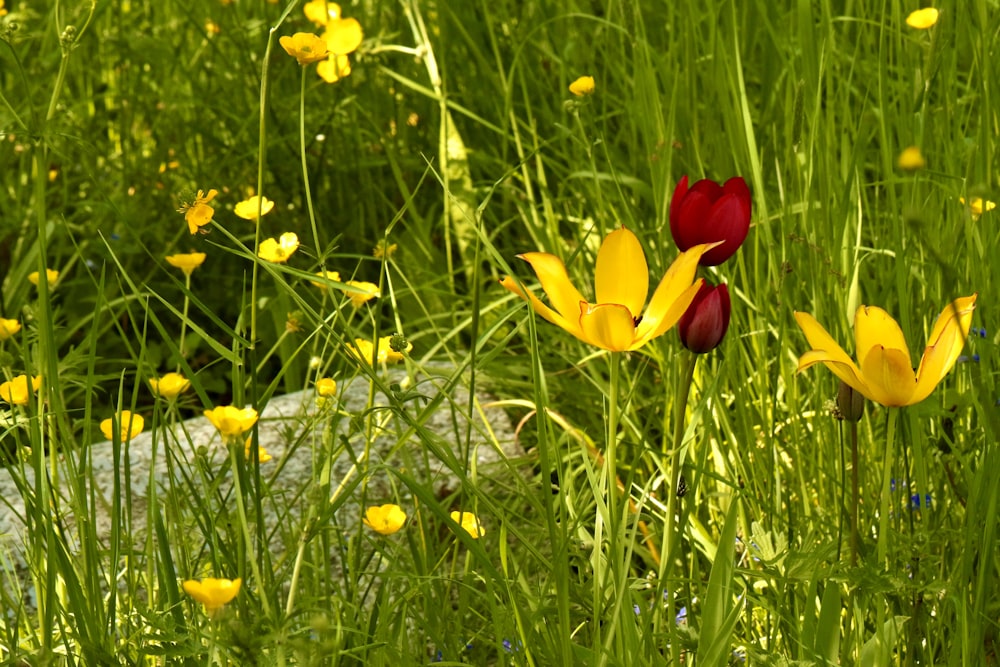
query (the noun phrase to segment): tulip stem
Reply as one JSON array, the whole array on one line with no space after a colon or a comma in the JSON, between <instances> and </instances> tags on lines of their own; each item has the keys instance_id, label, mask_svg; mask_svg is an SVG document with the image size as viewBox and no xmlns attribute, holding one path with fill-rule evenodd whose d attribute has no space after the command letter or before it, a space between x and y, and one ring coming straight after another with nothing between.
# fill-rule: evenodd
<instances>
[{"instance_id":1,"label":"tulip stem","mask_svg":"<svg viewBox=\"0 0 1000 667\"><path fill-rule=\"evenodd\" d=\"M677 520L676 516L678 509L678 491L680 480L682 459L681 455L685 429L685 418L693 377L698 355L685 349L682 353L681 367L676 386L674 418L670 468L671 482L667 490L667 504L665 530L665 546L661 563L660 579L666 588L668 609L667 623L669 630L671 657L671 664L680 665L680 642L676 634L676 602L670 580L679 547L682 527Z\"/></svg>"},{"instance_id":2,"label":"tulip stem","mask_svg":"<svg viewBox=\"0 0 1000 667\"><path fill-rule=\"evenodd\" d=\"M888 542L890 495L890 482L894 452L896 423L898 418L898 410L894 408L887 408L887 415L886 440L881 489L881 499L879 517L879 529L877 541L878 564L884 566L886 562Z\"/></svg>"},{"instance_id":3,"label":"tulip stem","mask_svg":"<svg viewBox=\"0 0 1000 667\"><path fill-rule=\"evenodd\" d=\"M851 523L850 530L851 564L853 568L857 563L859 536L858 532L860 499L859 494L859 466L857 422L852 420L849 426L851 442L852 484L852 493L853 503L850 509L850 519Z\"/></svg>"},{"instance_id":4,"label":"tulip stem","mask_svg":"<svg viewBox=\"0 0 1000 667\"><path fill-rule=\"evenodd\" d=\"M601 538L602 509L599 502L597 507L595 529L595 557L594 608L596 627L600 626L605 607L606 574L605 563L611 566L611 590L616 608L623 602L619 595L623 593L621 569L624 564L624 536L619 534L624 523L619 506L616 467L617 462L618 402L620 379L621 352L611 352L609 359L609 386L606 412L607 440L603 471L604 505L606 512L608 548L605 553ZM613 623L608 634L604 639L601 665L606 660L615 634ZM601 644L600 634L595 637L597 646ZM627 499L628 495L626 488L622 493ZM607 558L603 564L602 557L606 552Z\"/></svg>"}]
</instances>

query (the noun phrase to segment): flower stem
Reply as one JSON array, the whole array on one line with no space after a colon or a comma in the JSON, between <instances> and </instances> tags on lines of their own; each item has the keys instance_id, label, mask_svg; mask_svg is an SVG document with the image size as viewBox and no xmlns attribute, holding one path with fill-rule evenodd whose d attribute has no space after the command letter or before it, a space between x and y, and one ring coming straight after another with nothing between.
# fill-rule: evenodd
<instances>
[{"instance_id":1,"label":"flower stem","mask_svg":"<svg viewBox=\"0 0 1000 667\"><path fill-rule=\"evenodd\" d=\"M894 459L895 433L898 416L898 408L887 408L886 442L881 489L881 499L879 517L879 529L877 541L878 564L884 566L886 562L888 542L890 503L890 484L892 465Z\"/></svg>"},{"instance_id":2,"label":"flower stem","mask_svg":"<svg viewBox=\"0 0 1000 667\"><path fill-rule=\"evenodd\" d=\"M305 121L306 67L301 67L301 83L299 117L300 151L304 192L313 236L314 251L320 260L321 269L324 268L324 254L320 242L317 223L311 195L306 149Z\"/></svg>"},{"instance_id":3,"label":"flower stem","mask_svg":"<svg viewBox=\"0 0 1000 667\"><path fill-rule=\"evenodd\" d=\"M850 424L852 475L852 496L853 502L850 512L850 531L851 563L852 567L857 565L859 538L858 528L859 522L860 493L859 488L859 469L858 436L857 422L851 420Z\"/></svg>"},{"instance_id":4,"label":"flower stem","mask_svg":"<svg viewBox=\"0 0 1000 667\"><path fill-rule=\"evenodd\" d=\"M186 291L184 297L180 334L179 335L179 357L176 365L175 372L180 372L182 361L186 356L185 344L186 328L189 310L189 298L191 279L191 274L185 271L185 287Z\"/></svg>"},{"instance_id":5,"label":"flower stem","mask_svg":"<svg viewBox=\"0 0 1000 667\"><path fill-rule=\"evenodd\" d=\"M681 473L683 440L685 431L685 419L692 381L698 355L684 349L676 387L670 470L671 480L668 490L665 535L665 546L660 568L660 579L663 583L667 594L668 612L667 622L669 630L671 657L671 664L680 665L680 642L676 632L676 603L671 582L672 572L679 548L682 529L676 517L678 509L678 489Z\"/></svg>"}]
</instances>

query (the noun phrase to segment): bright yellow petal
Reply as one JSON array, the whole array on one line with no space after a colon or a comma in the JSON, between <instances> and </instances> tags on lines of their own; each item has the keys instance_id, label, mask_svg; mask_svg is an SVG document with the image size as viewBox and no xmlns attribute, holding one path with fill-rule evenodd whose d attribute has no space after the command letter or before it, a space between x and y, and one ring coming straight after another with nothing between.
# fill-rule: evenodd
<instances>
[{"instance_id":1,"label":"bright yellow petal","mask_svg":"<svg viewBox=\"0 0 1000 667\"><path fill-rule=\"evenodd\" d=\"M566 319L576 321L579 315L579 303L586 300L570 281L564 264L559 258L548 253L530 252L518 256L531 265L537 276L544 291L548 297L554 309Z\"/></svg>"},{"instance_id":2,"label":"bright yellow petal","mask_svg":"<svg viewBox=\"0 0 1000 667\"><path fill-rule=\"evenodd\" d=\"M581 306L580 326L584 334L583 339L592 344L610 351L625 351L630 349L635 339L635 325L632 315L626 307L616 304L604 304L590 305L583 302Z\"/></svg>"},{"instance_id":3,"label":"bright yellow petal","mask_svg":"<svg viewBox=\"0 0 1000 667\"><path fill-rule=\"evenodd\" d=\"M341 55L346 55L356 50L363 40L363 32L360 24L355 18L346 18L344 19L331 19L326 25L327 29L323 36L330 53Z\"/></svg>"},{"instance_id":4,"label":"bright yellow petal","mask_svg":"<svg viewBox=\"0 0 1000 667\"><path fill-rule=\"evenodd\" d=\"M601 304L619 304L625 306L630 312L633 318L642 313L648 291L649 276L647 263L641 246L636 236L628 228L623 227L610 233L603 242L597 255L595 281L596 303Z\"/></svg>"},{"instance_id":5,"label":"bright yellow petal","mask_svg":"<svg viewBox=\"0 0 1000 667\"><path fill-rule=\"evenodd\" d=\"M957 299L940 314L932 330L928 345L924 350L917 373L917 387L911 399L911 404L924 400L941 381L954 365L964 346L969 329L977 295Z\"/></svg>"},{"instance_id":6,"label":"bright yellow petal","mask_svg":"<svg viewBox=\"0 0 1000 667\"><path fill-rule=\"evenodd\" d=\"M811 350L800 356L797 371L798 373L818 363L822 363L841 380L871 400L875 400L870 389L862 377L860 370L849 357L845 363L843 352L839 348L832 353L826 350Z\"/></svg>"},{"instance_id":7,"label":"bright yellow petal","mask_svg":"<svg viewBox=\"0 0 1000 667\"><path fill-rule=\"evenodd\" d=\"M583 339L583 333L579 325L579 316L573 319L568 319L550 308L536 297L527 289L523 289L517 281L508 275L501 282L502 286L513 293L529 302L535 312L543 318L567 331L578 338ZM579 311L579 301L576 307Z\"/></svg>"},{"instance_id":8,"label":"bright yellow petal","mask_svg":"<svg viewBox=\"0 0 1000 667\"><path fill-rule=\"evenodd\" d=\"M675 324L696 294L697 290L691 291L699 261L703 254L720 243L697 245L680 254L674 261L660 282L637 328L635 340L645 342L662 334ZM673 317L676 310L675 305L685 299L680 313Z\"/></svg>"},{"instance_id":9,"label":"bright yellow petal","mask_svg":"<svg viewBox=\"0 0 1000 667\"><path fill-rule=\"evenodd\" d=\"M654 338L658 337L674 326L684 314L695 298L704 281L699 279L684 291L680 293L670 306L667 311L654 320L650 320L650 327L641 326L647 323L647 316L644 315L636 334L636 339L630 349L634 350L638 349Z\"/></svg>"},{"instance_id":10,"label":"bright yellow petal","mask_svg":"<svg viewBox=\"0 0 1000 667\"><path fill-rule=\"evenodd\" d=\"M862 374L871 392L871 399L887 407L898 407L910 405L917 385L915 375L909 363L909 355L898 349L877 345L870 350L861 362Z\"/></svg>"},{"instance_id":11,"label":"bright yellow petal","mask_svg":"<svg viewBox=\"0 0 1000 667\"><path fill-rule=\"evenodd\" d=\"M795 312L794 316L797 323L802 330L813 350L825 352L826 358L816 361L828 361L851 366L859 377L860 371L851 358L826 330L812 315L802 312ZM799 371L804 370L800 360ZM851 384L847 379L838 375L842 379Z\"/></svg>"},{"instance_id":12,"label":"bright yellow petal","mask_svg":"<svg viewBox=\"0 0 1000 667\"><path fill-rule=\"evenodd\" d=\"M884 310L875 306L862 306L857 309L855 320L856 354L859 361L863 364L868 352L876 346L897 350L904 355L906 362L905 366L913 371L908 347L902 331L897 322Z\"/></svg>"}]
</instances>

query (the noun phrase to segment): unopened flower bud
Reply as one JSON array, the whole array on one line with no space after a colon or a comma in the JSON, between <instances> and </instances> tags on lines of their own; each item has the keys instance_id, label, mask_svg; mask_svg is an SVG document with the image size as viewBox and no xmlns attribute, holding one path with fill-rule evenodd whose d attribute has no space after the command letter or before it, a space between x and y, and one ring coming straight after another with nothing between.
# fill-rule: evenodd
<instances>
[{"instance_id":1,"label":"unopened flower bud","mask_svg":"<svg viewBox=\"0 0 1000 667\"><path fill-rule=\"evenodd\" d=\"M730 299L727 286L723 284L714 287L705 281L677 325L682 344L688 349L699 354L706 353L714 349L721 343L729 326L730 314Z\"/></svg>"},{"instance_id":2,"label":"unopened flower bud","mask_svg":"<svg viewBox=\"0 0 1000 667\"><path fill-rule=\"evenodd\" d=\"M850 421L859 422L864 412L864 396L849 385L841 380L839 384L837 403L837 407L842 418Z\"/></svg>"}]
</instances>

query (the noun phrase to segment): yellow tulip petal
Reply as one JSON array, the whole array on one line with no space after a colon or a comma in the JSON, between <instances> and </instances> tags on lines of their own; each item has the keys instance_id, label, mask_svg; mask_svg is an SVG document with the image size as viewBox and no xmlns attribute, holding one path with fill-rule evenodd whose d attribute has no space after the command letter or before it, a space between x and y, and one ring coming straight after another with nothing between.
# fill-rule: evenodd
<instances>
[{"instance_id":1,"label":"yellow tulip petal","mask_svg":"<svg viewBox=\"0 0 1000 667\"><path fill-rule=\"evenodd\" d=\"M822 363L840 379L866 397L872 400L876 400L873 395L871 390L865 382L860 371L853 361L847 358L845 362L843 351L838 348L832 352L825 350L811 350L800 356L797 371L798 373L818 363Z\"/></svg>"},{"instance_id":2,"label":"yellow tulip petal","mask_svg":"<svg viewBox=\"0 0 1000 667\"><path fill-rule=\"evenodd\" d=\"M917 373L917 386L911 399L910 405L924 400L943 379L954 365L963 348L970 327L976 295L969 297L958 299L951 304L941 313L932 331L929 345L924 351Z\"/></svg>"},{"instance_id":3,"label":"yellow tulip petal","mask_svg":"<svg viewBox=\"0 0 1000 667\"><path fill-rule=\"evenodd\" d=\"M856 355L863 367L864 360L871 349L878 345L888 349L896 349L905 356L905 366L912 371L912 363L910 359L909 349L902 331L895 319L884 310L875 306L860 306L857 311L855 319Z\"/></svg>"},{"instance_id":4,"label":"yellow tulip petal","mask_svg":"<svg viewBox=\"0 0 1000 667\"><path fill-rule=\"evenodd\" d=\"M648 292L648 267L643 250L635 234L623 227L610 233L603 242L597 255L595 281L596 303L601 304L619 304L627 307L633 318L641 314Z\"/></svg>"},{"instance_id":5,"label":"yellow tulip petal","mask_svg":"<svg viewBox=\"0 0 1000 667\"><path fill-rule=\"evenodd\" d=\"M587 342L610 351L625 351L631 349L635 338L635 324L631 312L624 306L617 304L603 304L591 305L584 302L581 306L580 326Z\"/></svg>"},{"instance_id":6,"label":"yellow tulip petal","mask_svg":"<svg viewBox=\"0 0 1000 667\"><path fill-rule=\"evenodd\" d=\"M693 299L697 289L687 297L687 292L692 288L699 261L703 254L720 243L697 245L678 255L661 280L639 322L635 336L637 340L647 341L660 335L673 326ZM671 322L674 306L683 298L687 299L681 312Z\"/></svg>"},{"instance_id":7,"label":"yellow tulip petal","mask_svg":"<svg viewBox=\"0 0 1000 667\"><path fill-rule=\"evenodd\" d=\"M578 318L580 301L587 301L570 281L564 264L557 256L548 253L532 252L517 256L529 263L535 272L545 293L548 297L554 309L565 318L574 321Z\"/></svg>"},{"instance_id":8,"label":"yellow tulip petal","mask_svg":"<svg viewBox=\"0 0 1000 667\"><path fill-rule=\"evenodd\" d=\"M703 283L703 279L698 279L695 283L679 294L669 307L667 311L655 318L648 318L645 314L636 334L636 339L631 348L635 350L643 346L650 340L661 335L674 326L684 314L695 298ZM647 319L650 319L650 328L641 325L646 324Z\"/></svg>"},{"instance_id":9,"label":"yellow tulip petal","mask_svg":"<svg viewBox=\"0 0 1000 667\"><path fill-rule=\"evenodd\" d=\"M822 351L827 357L821 360L812 361L809 365L818 361L838 363L852 367L856 375L860 377L860 371L851 358L816 319L812 315L802 312L795 312L794 316L798 325L802 330L814 351ZM799 372L804 369L800 358ZM854 385L842 376L838 375L842 379L849 384Z\"/></svg>"},{"instance_id":10,"label":"yellow tulip petal","mask_svg":"<svg viewBox=\"0 0 1000 667\"><path fill-rule=\"evenodd\" d=\"M568 319L552 309L542 302L527 289L523 289L517 281L509 276L500 281L502 286L523 299L528 301L536 313L553 324L562 328L583 341L583 333L579 325L579 316L573 319ZM579 301L576 308L579 309Z\"/></svg>"},{"instance_id":11,"label":"yellow tulip petal","mask_svg":"<svg viewBox=\"0 0 1000 667\"><path fill-rule=\"evenodd\" d=\"M917 384L915 375L909 363L909 355L898 349L875 345L867 354L861 363L861 370L871 392L873 400L887 407L899 407L911 404L911 399L915 392Z\"/></svg>"}]
</instances>

